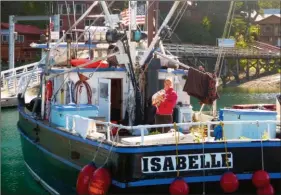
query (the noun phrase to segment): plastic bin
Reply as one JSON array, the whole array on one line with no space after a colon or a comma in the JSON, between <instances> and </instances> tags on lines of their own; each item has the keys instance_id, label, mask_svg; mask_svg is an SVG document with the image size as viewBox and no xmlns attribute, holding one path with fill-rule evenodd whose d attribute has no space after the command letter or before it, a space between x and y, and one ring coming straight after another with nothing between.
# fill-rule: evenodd
<instances>
[{"instance_id":1,"label":"plastic bin","mask_svg":"<svg viewBox=\"0 0 281 195\"><path fill-rule=\"evenodd\" d=\"M226 121L253 121L272 120L276 120L277 113L274 111L263 110L243 109L221 109L222 113L223 120ZM267 131L268 125L267 123L260 123L259 125L255 124L225 124L224 127L224 134L227 140L228 139L240 139L238 138L242 136L245 137L252 139L260 139L263 135ZM276 124L270 123L269 126L270 127L269 132L269 138L275 138L276 136Z\"/></svg>"},{"instance_id":2,"label":"plastic bin","mask_svg":"<svg viewBox=\"0 0 281 195\"><path fill-rule=\"evenodd\" d=\"M181 106L177 106L178 112L178 123L185 123L192 122L192 117L193 113L192 106L190 105L185 105ZM188 131L190 127L190 125L188 125L180 127L182 128L182 132L188 132Z\"/></svg>"},{"instance_id":3,"label":"plastic bin","mask_svg":"<svg viewBox=\"0 0 281 195\"><path fill-rule=\"evenodd\" d=\"M50 122L60 127L66 127L66 115L78 115L84 117L94 117L98 116L98 107L94 105L81 104L79 105L53 105L51 109L51 120ZM69 119L72 120L72 118Z\"/></svg>"}]
</instances>

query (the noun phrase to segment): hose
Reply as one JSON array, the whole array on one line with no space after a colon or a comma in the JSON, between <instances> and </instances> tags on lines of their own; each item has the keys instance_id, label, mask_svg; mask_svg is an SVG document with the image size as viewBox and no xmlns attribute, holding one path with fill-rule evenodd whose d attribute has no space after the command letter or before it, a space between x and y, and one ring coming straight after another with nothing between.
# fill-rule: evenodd
<instances>
[{"instance_id":1,"label":"hose","mask_svg":"<svg viewBox=\"0 0 281 195\"><path fill-rule=\"evenodd\" d=\"M75 94L75 99L74 101L77 105L78 101L78 91L80 96L82 92L82 90L83 84L86 88L87 92L88 104L92 104L92 92L91 88L87 82L86 81L82 81L81 80L77 81L74 88Z\"/></svg>"}]
</instances>

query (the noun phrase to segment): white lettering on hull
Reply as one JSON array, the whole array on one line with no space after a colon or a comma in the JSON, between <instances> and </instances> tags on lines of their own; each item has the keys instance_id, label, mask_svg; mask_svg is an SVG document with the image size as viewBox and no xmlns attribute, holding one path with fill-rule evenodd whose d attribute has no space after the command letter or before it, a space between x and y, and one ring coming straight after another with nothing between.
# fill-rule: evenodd
<instances>
[{"instance_id":1,"label":"white lettering on hull","mask_svg":"<svg viewBox=\"0 0 281 195\"><path fill-rule=\"evenodd\" d=\"M172 172L176 172L177 170L182 171L192 171L216 169L225 169L233 167L233 156L231 152L226 153L212 153L198 154L178 155L178 165L177 162L177 155L161 156L156 156L142 157L142 173L151 173Z\"/></svg>"}]
</instances>

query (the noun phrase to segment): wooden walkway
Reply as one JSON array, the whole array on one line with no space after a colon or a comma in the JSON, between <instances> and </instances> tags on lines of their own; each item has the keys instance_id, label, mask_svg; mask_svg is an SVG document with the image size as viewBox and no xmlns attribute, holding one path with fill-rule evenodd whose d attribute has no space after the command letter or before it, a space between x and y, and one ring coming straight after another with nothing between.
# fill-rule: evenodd
<instances>
[{"instance_id":1,"label":"wooden walkway","mask_svg":"<svg viewBox=\"0 0 281 195\"><path fill-rule=\"evenodd\" d=\"M271 50L250 49L228 48L222 48L213 46L205 45L183 44L164 44L164 47L174 55L178 56L179 58L194 57L216 58L220 53L224 53L225 58L241 58L262 59L266 59L270 58L271 59L275 59L280 58L280 50L275 50L271 51Z\"/></svg>"}]
</instances>

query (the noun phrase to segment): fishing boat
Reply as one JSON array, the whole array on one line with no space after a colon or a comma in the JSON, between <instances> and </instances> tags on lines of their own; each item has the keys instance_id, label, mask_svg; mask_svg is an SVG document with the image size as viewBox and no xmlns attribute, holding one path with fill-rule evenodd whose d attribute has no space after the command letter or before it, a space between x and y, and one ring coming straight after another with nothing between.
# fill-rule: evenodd
<instances>
[{"instance_id":1,"label":"fishing boat","mask_svg":"<svg viewBox=\"0 0 281 195\"><path fill-rule=\"evenodd\" d=\"M129 2L131 12L129 30L124 32L110 22L110 13L105 2L99 1L109 25L105 34L107 42L106 56L100 56L73 67L68 64L58 66L48 53L45 57L44 71L41 77L41 93L26 106L24 99L25 90L18 96L19 106L19 120L17 125L20 134L25 164L35 179L52 194L86 194L143 193L148 192L168 194L189 194L200 193L209 194L214 191L218 193L240 193L247 189L262 194L273 194L278 191L278 182L280 182L281 140L276 137L277 112L265 110L231 109L221 109L223 118L219 121L215 115L200 117L203 113L193 111L190 102L190 95L184 90L198 83L187 85L192 76L191 72L196 70L178 61L165 50L161 42L163 32L167 32L167 25L181 2L175 1L167 16L153 38L150 44L146 46L145 33L136 27L136 1ZM174 124L154 124L155 109L151 102L152 96L163 88L164 80L168 77L174 82L174 89L178 96L174 113ZM60 48L63 37L55 44L33 44L34 47L47 48L49 53ZM111 66L90 68L86 66L106 59ZM170 128L166 133L155 131L155 128ZM89 45L85 43L76 44L86 51ZM98 49L98 42L89 46L93 49ZM164 62L169 65L163 67Z\"/></svg>"}]
</instances>

